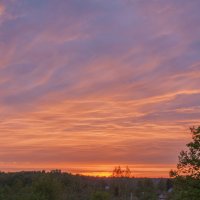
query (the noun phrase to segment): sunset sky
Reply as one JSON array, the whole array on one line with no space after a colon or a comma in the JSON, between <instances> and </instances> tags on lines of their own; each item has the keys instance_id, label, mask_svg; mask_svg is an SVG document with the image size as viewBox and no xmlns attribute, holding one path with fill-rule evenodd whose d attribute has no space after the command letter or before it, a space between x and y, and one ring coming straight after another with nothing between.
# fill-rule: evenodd
<instances>
[{"instance_id":1,"label":"sunset sky","mask_svg":"<svg viewBox=\"0 0 200 200\"><path fill-rule=\"evenodd\" d=\"M94 175L106 175L117 165L125 166L129 165L135 176L161 177L167 177L170 169L176 166L178 154L190 140L189 127L200 123L200 0L46 0L0 0L0 171L9 171L51 169L57 168L66 171Z\"/></svg>"}]
</instances>

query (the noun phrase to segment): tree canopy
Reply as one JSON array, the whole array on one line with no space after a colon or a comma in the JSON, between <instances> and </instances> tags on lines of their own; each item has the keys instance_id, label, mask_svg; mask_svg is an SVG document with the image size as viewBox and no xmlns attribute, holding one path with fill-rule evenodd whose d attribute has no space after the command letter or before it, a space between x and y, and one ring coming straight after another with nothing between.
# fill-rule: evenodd
<instances>
[{"instance_id":1,"label":"tree canopy","mask_svg":"<svg viewBox=\"0 0 200 200\"><path fill-rule=\"evenodd\" d=\"M173 199L188 200L188 199L193 200L199 200L200 198L200 126L196 127L194 127L190 128L192 136L192 140L191 142L187 144L188 149L184 151L181 151L179 157L179 161L177 165L177 170L173 171L170 172L170 176L174 178L174 194Z\"/></svg>"},{"instance_id":2,"label":"tree canopy","mask_svg":"<svg viewBox=\"0 0 200 200\"><path fill-rule=\"evenodd\" d=\"M132 173L129 167L127 165L125 169L123 169L119 166L117 167L115 167L113 171L112 177L119 178L132 178L132 176L133 178Z\"/></svg>"}]
</instances>

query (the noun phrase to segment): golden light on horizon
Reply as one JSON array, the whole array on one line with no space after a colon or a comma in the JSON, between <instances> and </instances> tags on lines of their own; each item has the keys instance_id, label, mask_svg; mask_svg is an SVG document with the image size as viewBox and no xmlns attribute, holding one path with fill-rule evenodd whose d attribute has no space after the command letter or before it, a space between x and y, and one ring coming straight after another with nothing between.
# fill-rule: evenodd
<instances>
[{"instance_id":1,"label":"golden light on horizon","mask_svg":"<svg viewBox=\"0 0 200 200\"><path fill-rule=\"evenodd\" d=\"M112 173L110 172L82 172L84 173L80 173L80 175L88 176L97 177L111 177L112 175Z\"/></svg>"}]
</instances>

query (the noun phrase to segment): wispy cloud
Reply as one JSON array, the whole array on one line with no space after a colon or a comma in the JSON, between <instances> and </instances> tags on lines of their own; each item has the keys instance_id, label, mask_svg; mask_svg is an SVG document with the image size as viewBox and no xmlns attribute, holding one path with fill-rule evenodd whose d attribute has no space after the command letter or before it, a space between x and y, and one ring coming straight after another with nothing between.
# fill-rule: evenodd
<instances>
[{"instance_id":1,"label":"wispy cloud","mask_svg":"<svg viewBox=\"0 0 200 200\"><path fill-rule=\"evenodd\" d=\"M19 168L32 165L36 168L43 166L58 166L72 165L74 169L77 162L87 169L84 163L100 165L106 165L123 164L147 166L164 164L169 167L175 164L178 152L182 149L189 138L188 127L199 123L200 81L200 62L199 53L200 49L199 2L171 0L165 2L153 0L145 1L116 1L108 0L94 1L90 0L82 1L77 0L61 1L11 1L3 1L0 5L0 151L0 158L3 163L1 168Z\"/></svg>"}]
</instances>

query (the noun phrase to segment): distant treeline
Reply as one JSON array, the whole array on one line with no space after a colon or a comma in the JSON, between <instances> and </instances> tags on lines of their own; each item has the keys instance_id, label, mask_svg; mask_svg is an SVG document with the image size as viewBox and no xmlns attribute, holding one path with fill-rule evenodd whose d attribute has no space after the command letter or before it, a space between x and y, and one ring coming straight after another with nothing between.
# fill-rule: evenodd
<instances>
[{"instance_id":1,"label":"distant treeline","mask_svg":"<svg viewBox=\"0 0 200 200\"><path fill-rule=\"evenodd\" d=\"M161 179L139 178L116 177L110 178L90 177L77 175L73 175L68 173L64 173L59 170L54 170L50 172L41 171L39 172L24 172L8 173L0 172L0 200L157 200L159 196L166 196L172 188L172 183L171 179Z\"/></svg>"}]
</instances>

